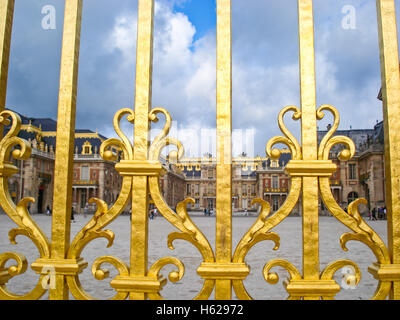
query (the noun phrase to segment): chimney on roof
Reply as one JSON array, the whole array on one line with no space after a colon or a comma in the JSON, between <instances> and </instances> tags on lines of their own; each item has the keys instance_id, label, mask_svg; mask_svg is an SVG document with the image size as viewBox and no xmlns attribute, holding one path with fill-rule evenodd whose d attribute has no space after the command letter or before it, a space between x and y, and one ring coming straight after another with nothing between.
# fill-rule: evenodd
<instances>
[{"instance_id":1,"label":"chimney on roof","mask_svg":"<svg viewBox=\"0 0 400 320\"><path fill-rule=\"evenodd\" d=\"M382 88L381 88L377 97L378 100L382 101Z\"/></svg>"},{"instance_id":2,"label":"chimney on roof","mask_svg":"<svg viewBox=\"0 0 400 320\"><path fill-rule=\"evenodd\" d=\"M381 87L377 97L378 100L383 101L382 91L382 87Z\"/></svg>"}]
</instances>

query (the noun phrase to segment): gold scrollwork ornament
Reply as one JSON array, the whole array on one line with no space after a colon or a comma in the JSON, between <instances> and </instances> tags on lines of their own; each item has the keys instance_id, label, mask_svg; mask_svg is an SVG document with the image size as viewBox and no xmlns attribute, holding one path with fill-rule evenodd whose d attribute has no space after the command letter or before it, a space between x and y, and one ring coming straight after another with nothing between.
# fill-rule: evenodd
<instances>
[{"instance_id":1,"label":"gold scrollwork ornament","mask_svg":"<svg viewBox=\"0 0 400 320\"><path fill-rule=\"evenodd\" d=\"M16 239L17 235L23 235L29 238L35 245L38 249L40 258L50 258L50 247L49 240L32 218L28 210L28 204L36 201L30 197L21 199L16 206L10 195L8 181L10 177L18 172L18 168L14 166L10 160L12 158L19 160L27 160L31 154L31 148L27 141L17 136L21 127L21 120L18 114L8 110L0 112L0 124L4 126L9 126L8 132L0 142L0 202L4 211L19 227L9 230L9 239L12 244L17 244ZM6 284L10 279L23 273L27 270L27 262L25 257L18 253L8 252L0 255L0 299L21 300L39 299L47 290L42 284L44 275L40 276L35 288L28 293L23 295L14 294L7 288ZM8 260L14 260L17 264L7 268L4 267Z\"/></svg>"}]
</instances>

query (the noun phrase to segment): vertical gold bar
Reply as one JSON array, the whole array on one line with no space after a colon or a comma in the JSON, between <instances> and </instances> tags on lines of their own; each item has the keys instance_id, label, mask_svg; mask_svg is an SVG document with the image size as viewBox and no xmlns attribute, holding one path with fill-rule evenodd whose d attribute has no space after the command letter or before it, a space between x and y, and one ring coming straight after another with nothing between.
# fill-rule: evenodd
<instances>
[{"instance_id":1,"label":"vertical gold bar","mask_svg":"<svg viewBox=\"0 0 400 320\"><path fill-rule=\"evenodd\" d=\"M73 163L75 120L78 73L80 40L82 5L82 0L66 0L65 5L64 25L63 34L61 64L60 74L59 95L55 163L53 205L52 230L51 255L51 259L64 259L68 250L70 241L70 226L72 195ZM68 288L63 275L56 275L56 284L55 289L50 289L50 299L55 300L64 300L68 299Z\"/></svg>"},{"instance_id":2,"label":"vertical gold bar","mask_svg":"<svg viewBox=\"0 0 400 320\"><path fill-rule=\"evenodd\" d=\"M14 10L14 0L1 0L0 3L0 68L0 112L4 111L6 103L8 72L10 51L12 31L13 20ZM3 126L1 126L0 131L0 139L3 135Z\"/></svg>"},{"instance_id":3,"label":"vertical gold bar","mask_svg":"<svg viewBox=\"0 0 400 320\"><path fill-rule=\"evenodd\" d=\"M302 129L302 140L303 160L317 160L317 155L316 95L315 76L315 61L314 38L313 13L313 4L312 0L298 0L299 22L300 68L301 95ZM319 244L318 189L318 181L316 177L303 177L302 185L303 191L302 196L303 218L303 278L306 280L319 280Z\"/></svg>"},{"instance_id":4,"label":"vertical gold bar","mask_svg":"<svg viewBox=\"0 0 400 320\"><path fill-rule=\"evenodd\" d=\"M231 147L232 117L231 113L232 105L232 78L231 31L231 0L218 0L217 3L217 120L217 157L216 174L217 178L216 187L216 262L228 263L231 262L232 240L232 208L231 204L232 198L232 162ZM215 299L220 300L226 300L231 299L231 280L216 280Z\"/></svg>"},{"instance_id":5,"label":"vertical gold bar","mask_svg":"<svg viewBox=\"0 0 400 320\"><path fill-rule=\"evenodd\" d=\"M301 97L302 129L303 160L313 160L317 159L317 135L316 104L316 92L315 69L314 37L313 14L313 4L312 0L298 0L299 18L300 67Z\"/></svg>"},{"instance_id":6,"label":"vertical gold bar","mask_svg":"<svg viewBox=\"0 0 400 320\"><path fill-rule=\"evenodd\" d=\"M135 110L134 160L148 160L149 131L149 112L151 107L152 79L153 26L154 12L154 0L139 0L138 17L137 60L136 65ZM149 192L148 187L148 176L133 176L132 199L131 247L131 264L130 268L131 276L143 277L147 275L148 261L148 196ZM132 292L129 298L137 300L143 300L147 298L147 293Z\"/></svg>"},{"instance_id":7,"label":"vertical gold bar","mask_svg":"<svg viewBox=\"0 0 400 320\"><path fill-rule=\"evenodd\" d=\"M400 171L400 152L398 147L400 143L400 83L399 60L397 32L395 5L395 0L377 0L377 10L379 34L382 88L384 129L385 159L386 193L387 219L388 225L388 242L389 248L392 258L392 263L396 264L400 264ZM394 281L389 298L399 300L400 298L400 281Z\"/></svg>"}]
</instances>

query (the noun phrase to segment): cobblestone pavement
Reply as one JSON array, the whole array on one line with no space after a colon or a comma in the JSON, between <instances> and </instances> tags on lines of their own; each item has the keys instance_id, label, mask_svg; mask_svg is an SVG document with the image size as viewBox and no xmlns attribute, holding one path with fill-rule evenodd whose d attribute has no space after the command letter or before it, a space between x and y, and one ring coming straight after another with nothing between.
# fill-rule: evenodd
<instances>
[{"instance_id":1,"label":"cobblestone pavement","mask_svg":"<svg viewBox=\"0 0 400 320\"><path fill-rule=\"evenodd\" d=\"M273 269L280 277L280 281L274 285L267 284L262 275L262 270L265 263L272 259L285 259L291 262L301 271L302 261L302 249L301 217L289 217L272 230L280 235L281 243L279 250L273 251L273 241L263 241L257 244L252 248L247 256L246 261L251 267L251 272L244 282L247 291L256 299L270 299L279 300L287 298L287 293L281 282L288 276L286 271L280 267ZM161 293L165 299L184 300L194 298L202 287L203 281L197 274L196 270L202 260L200 254L194 246L183 240L174 241L175 250L170 250L167 246L167 234L177 230L161 217L157 217L149 222L149 266L161 257L172 256L179 258L185 265L185 274L182 280L177 283L167 283ZM351 241L347 244L348 252L342 250L339 243L340 236L349 230L332 217L320 217L320 260L321 270L328 264L339 259L349 259L358 264L362 273L362 278L356 289L343 289L337 294L336 299L344 300L353 299L368 299L373 296L378 283L367 271L368 266L376 260L369 248L360 242ZM105 228L115 232L115 240L113 246L106 248L107 242L104 238L93 240L81 254L89 264L80 277L82 285L91 295L99 299L109 299L116 293L110 286L109 282L117 273L113 266L109 267L111 277L101 281L95 280L90 271L92 262L100 256L111 255L118 257L128 263L129 254L130 221L128 216L122 215ZM10 245L8 238L8 231L16 226L6 215L0 214L0 252L13 251L24 254L30 264L38 258L38 251L31 241L22 235L17 237L18 245ZM35 286L39 276L29 268L27 272L10 280L7 287L15 293L22 294L28 292ZM256 216L235 216L233 220L233 249L240 239L255 221ZM215 247L215 217L193 216L192 219L208 239L212 246ZM51 231L51 217L39 214L32 216L45 233L50 237ZM75 221L71 227L71 240L89 220L89 216L77 215ZM386 221L370 221L366 221L377 232L386 244ZM165 277L174 270L175 266L166 266L162 271ZM335 276L335 280L341 285L343 276L339 270ZM46 294L43 299L49 298ZM9 262L6 266L13 264Z\"/></svg>"}]
</instances>

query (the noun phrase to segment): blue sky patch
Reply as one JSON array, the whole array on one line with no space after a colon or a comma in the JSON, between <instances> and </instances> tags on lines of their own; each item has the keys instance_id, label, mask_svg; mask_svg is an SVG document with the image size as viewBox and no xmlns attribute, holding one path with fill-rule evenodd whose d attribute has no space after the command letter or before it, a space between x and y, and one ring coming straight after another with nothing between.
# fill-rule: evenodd
<instances>
[{"instance_id":1,"label":"blue sky patch","mask_svg":"<svg viewBox=\"0 0 400 320\"><path fill-rule=\"evenodd\" d=\"M207 32L216 28L216 0L188 0L174 6L174 9L176 12L180 12L188 16L189 21L194 25L196 29L196 33L194 36L194 42L204 36Z\"/></svg>"}]
</instances>

